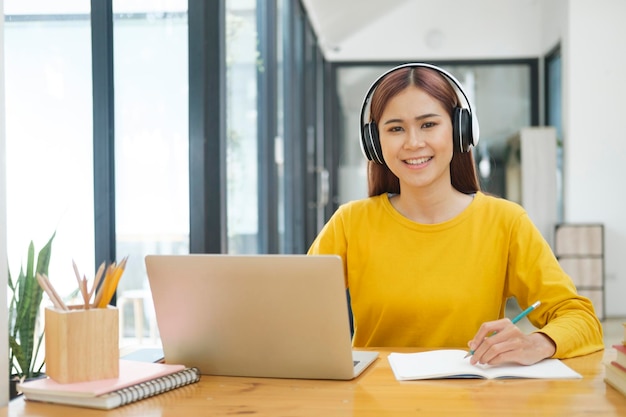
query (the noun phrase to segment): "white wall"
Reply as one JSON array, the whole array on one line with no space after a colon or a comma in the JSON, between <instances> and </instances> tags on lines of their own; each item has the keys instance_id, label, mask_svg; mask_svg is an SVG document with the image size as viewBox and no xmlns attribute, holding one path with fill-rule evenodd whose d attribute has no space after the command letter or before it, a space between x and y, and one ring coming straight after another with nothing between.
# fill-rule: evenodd
<instances>
[{"instance_id":1,"label":"white wall","mask_svg":"<svg viewBox=\"0 0 626 417\"><path fill-rule=\"evenodd\" d=\"M622 0L571 0L569 4L568 41L563 51L564 63L564 88L567 106L564 110L565 210L566 220L570 222L599 222L605 225L606 306L608 316L626 316L626 262L626 199L623 181L626 176L626 131L620 124L624 119L626 88L626 59L623 48L626 41L626 25L622 22L626 16L626 3Z\"/></svg>"},{"instance_id":2,"label":"white wall","mask_svg":"<svg viewBox=\"0 0 626 417\"><path fill-rule=\"evenodd\" d=\"M6 229L6 164L5 157L6 153L5 134L5 118L4 69L4 25L3 0L0 0L0 301L0 335L4 335L0 340L0 376L5 376L4 378L0 377L0 407L6 406L8 402L9 391L8 382L9 369L8 364L8 307L6 302L7 298L7 275L8 271L7 256Z\"/></svg>"},{"instance_id":3,"label":"white wall","mask_svg":"<svg viewBox=\"0 0 626 417\"><path fill-rule=\"evenodd\" d=\"M542 2L540 11L541 17L541 26L539 31L541 34L541 49L540 51L542 55L548 52L561 42L567 41L568 15L568 6L569 0L551 0Z\"/></svg>"}]
</instances>

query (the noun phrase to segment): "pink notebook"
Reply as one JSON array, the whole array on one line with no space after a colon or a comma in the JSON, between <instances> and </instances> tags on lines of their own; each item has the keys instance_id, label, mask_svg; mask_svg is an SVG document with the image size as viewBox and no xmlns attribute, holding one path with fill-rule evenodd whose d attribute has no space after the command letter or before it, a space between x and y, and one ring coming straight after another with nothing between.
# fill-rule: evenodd
<instances>
[{"instance_id":1,"label":"pink notebook","mask_svg":"<svg viewBox=\"0 0 626 417\"><path fill-rule=\"evenodd\" d=\"M120 359L119 374L118 378L107 379L84 382L61 384L49 378L29 381L18 385L18 389L25 394L34 393L42 393L53 394L58 396L83 397L93 397L98 396L124 388L161 377L166 376L185 369L185 365L173 364L155 363L125 360Z\"/></svg>"}]
</instances>

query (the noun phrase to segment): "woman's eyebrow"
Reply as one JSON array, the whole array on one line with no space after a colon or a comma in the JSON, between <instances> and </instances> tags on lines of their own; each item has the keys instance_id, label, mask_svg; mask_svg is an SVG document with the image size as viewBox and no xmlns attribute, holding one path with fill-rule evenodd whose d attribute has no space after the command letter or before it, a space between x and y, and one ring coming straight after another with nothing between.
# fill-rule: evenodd
<instances>
[{"instance_id":1,"label":"woman's eyebrow","mask_svg":"<svg viewBox=\"0 0 626 417\"><path fill-rule=\"evenodd\" d=\"M418 116L417 116L413 119L417 121L432 117L440 117L440 115L435 113L430 113ZM384 122L383 125L385 125L395 123L401 123L404 119L400 119L396 118L397 119L390 119Z\"/></svg>"}]
</instances>

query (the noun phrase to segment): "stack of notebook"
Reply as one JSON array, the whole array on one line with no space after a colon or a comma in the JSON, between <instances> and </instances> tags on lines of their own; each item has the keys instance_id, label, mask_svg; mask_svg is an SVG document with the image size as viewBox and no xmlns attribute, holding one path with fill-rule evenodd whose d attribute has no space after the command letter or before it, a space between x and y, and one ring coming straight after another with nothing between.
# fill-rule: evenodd
<instances>
[{"instance_id":1,"label":"stack of notebook","mask_svg":"<svg viewBox=\"0 0 626 417\"><path fill-rule=\"evenodd\" d=\"M613 345L617 353L615 360L605 364L606 369L605 374L605 382L626 396L626 323L624 323L624 337L622 343L620 344Z\"/></svg>"},{"instance_id":2,"label":"stack of notebook","mask_svg":"<svg viewBox=\"0 0 626 417\"><path fill-rule=\"evenodd\" d=\"M172 364L144 362L120 359L119 378L106 379L75 383L59 383L50 378L29 381L18 385L18 390L22 392L26 400L37 401L91 408L106 409L111 409L187 385L198 381L200 377L198 369Z\"/></svg>"}]
</instances>

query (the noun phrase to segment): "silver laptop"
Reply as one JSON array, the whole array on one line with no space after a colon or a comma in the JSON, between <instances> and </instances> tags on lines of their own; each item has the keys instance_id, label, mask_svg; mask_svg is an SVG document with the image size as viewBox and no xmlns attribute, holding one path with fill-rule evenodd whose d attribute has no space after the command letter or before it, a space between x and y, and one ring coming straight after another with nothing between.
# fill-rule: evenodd
<instances>
[{"instance_id":1,"label":"silver laptop","mask_svg":"<svg viewBox=\"0 0 626 417\"><path fill-rule=\"evenodd\" d=\"M342 261L338 256L189 254L191 255L147 255L145 261L166 362L198 367L202 374L257 377L348 380L357 376L378 357L378 352L352 350Z\"/></svg>"}]
</instances>

